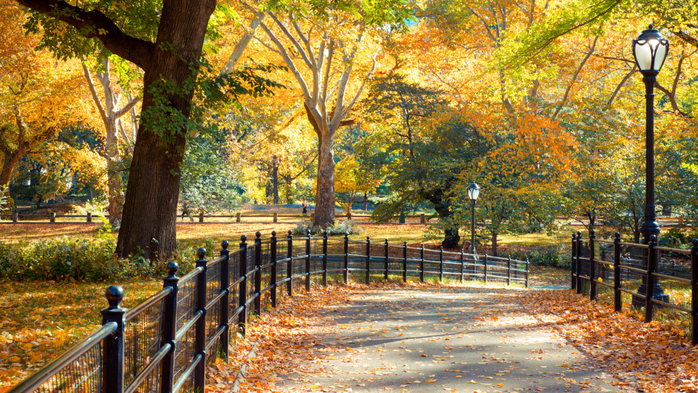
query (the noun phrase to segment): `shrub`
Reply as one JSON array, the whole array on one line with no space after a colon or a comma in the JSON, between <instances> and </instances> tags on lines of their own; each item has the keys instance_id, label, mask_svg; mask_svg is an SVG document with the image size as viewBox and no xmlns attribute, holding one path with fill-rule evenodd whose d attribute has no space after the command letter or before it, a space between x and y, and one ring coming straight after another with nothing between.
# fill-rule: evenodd
<instances>
[{"instance_id":1,"label":"shrub","mask_svg":"<svg viewBox=\"0 0 698 393\"><path fill-rule=\"evenodd\" d=\"M555 267L567 268L571 267L571 262L569 250L565 251L563 245L552 245L550 246L537 246L528 248L525 250L520 250L512 251L511 256L513 259L526 260L526 257L533 264L537 265Z\"/></svg>"},{"instance_id":2,"label":"shrub","mask_svg":"<svg viewBox=\"0 0 698 393\"><path fill-rule=\"evenodd\" d=\"M119 259L114 255L115 241L114 236L103 235L92 239L78 239L62 238L7 245L0 243L0 278L16 281L50 280L61 281L86 281L97 282L137 277L162 277L166 274L164 262L146 260L141 254L124 259ZM176 260L180 266L180 273L184 274L194 268L195 253L187 251L173 255L169 260Z\"/></svg>"},{"instance_id":3,"label":"shrub","mask_svg":"<svg viewBox=\"0 0 698 393\"><path fill-rule=\"evenodd\" d=\"M326 228L328 236L332 236L350 234L360 234L362 233L361 229L357 223L351 220L346 220ZM313 235L320 235L324 232L317 226L313 226L311 221L304 221L296 223L295 227L292 231L293 235L300 236L306 236L309 229Z\"/></svg>"}]
</instances>

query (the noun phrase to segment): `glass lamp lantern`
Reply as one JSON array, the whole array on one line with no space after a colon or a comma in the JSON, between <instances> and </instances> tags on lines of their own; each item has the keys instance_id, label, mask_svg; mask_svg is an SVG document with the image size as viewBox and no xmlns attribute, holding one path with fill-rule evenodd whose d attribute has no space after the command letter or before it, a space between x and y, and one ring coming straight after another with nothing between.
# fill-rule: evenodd
<instances>
[{"instance_id":1,"label":"glass lamp lantern","mask_svg":"<svg viewBox=\"0 0 698 393\"><path fill-rule=\"evenodd\" d=\"M633 53L636 63L642 74L646 74L655 75L659 73L663 65L667 55L669 47L669 41L650 25L648 29L643 31L639 37L633 41Z\"/></svg>"},{"instance_id":2,"label":"glass lamp lantern","mask_svg":"<svg viewBox=\"0 0 698 393\"><path fill-rule=\"evenodd\" d=\"M474 201L478 199L480 191L480 186L473 182L469 187L468 185L467 191L469 198Z\"/></svg>"}]
</instances>

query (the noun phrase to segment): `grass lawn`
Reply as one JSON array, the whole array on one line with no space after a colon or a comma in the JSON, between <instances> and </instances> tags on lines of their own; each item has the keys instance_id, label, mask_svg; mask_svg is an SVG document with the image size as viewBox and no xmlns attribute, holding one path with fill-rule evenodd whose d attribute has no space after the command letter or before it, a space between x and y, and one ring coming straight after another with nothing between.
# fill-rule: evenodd
<instances>
[{"instance_id":1,"label":"grass lawn","mask_svg":"<svg viewBox=\"0 0 698 393\"><path fill-rule=\"evenodd\" d=\"M0 393L56 357L99 327L101 318L99 311L105 308L104 289L112 283L42 282L9 282L0 280ZM260 231L267 238L274 229L279 237L287 237L287 231L294 228L294 224L271 223L267 224L198 224L180 223L177 228L180 247L192 250L205 245L212 251L218 251L222 240L231 241L231 248L235 247L243 234L253 239L255 231ZM0 225L0 239L6 243L14 243L66 236L73 238L89 238L96 234L100 224L6 224ZM422 242L435 246L439 241L424 241L429 227L423 225L386 225L362 224L360 233L349 237L355 240L362 240L369 236L375 241L397 243L418 244ZM123 286L126 294L124 307L133 307L161 288L162 282L156 279L144 279L117 283ZM505 248L510 245L549 245L557 243L559 238L536 234L517 237L502 236L499 243ZM538 267L532 266L531 278L536 283L566 283L569 273L565 270Z\"/></svg>"}]
</instances>

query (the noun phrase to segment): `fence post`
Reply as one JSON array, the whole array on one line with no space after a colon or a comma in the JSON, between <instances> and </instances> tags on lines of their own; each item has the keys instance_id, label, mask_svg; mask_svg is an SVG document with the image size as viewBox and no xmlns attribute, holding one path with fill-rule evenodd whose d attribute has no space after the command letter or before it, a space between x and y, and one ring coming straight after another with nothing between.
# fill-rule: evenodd
<instances>
[{"instance_id":1,"label":"fence post","mask_svg":"<svg viewBox=\"0 0 698 393\"><path fill-rule=\"evenodd\" d=\"M420 216L420 223L422 224L426 224L425 214L424 216L423 212Z\"/></svg>"},{"instance_id":2,"label":"fence post","mask_svg":"<svg viewBox=\"0 0 698 393\"><path fill-rule=\"evenodd\" d=\"M273 213L273 222L276 223L278 222L278 213Z\"/></svg>"},{"instance_id":3,"label":"fence post","mask_svg":"<svg viewBox=\"0 0 698 393\"><path fill-rule=\"evenodd\" d=\"M254 285L255 291L254 310L256 315L261 315L261 298L262 264L262 249L261 232L257 231L255 235L256 235L255 242L255 281Z\"/></svg>"},{"instance_id":4,"label":"fence post","mask_svg":"<svg viewBox=\"0 0 698 393\"><path fill-rule=\"evenodd\" d=\"M328 264L327 260L328 256L328 233L326 228L323 233L323 249L322 270L323 274L322 279L323 286L327 288L328 282L328 268L327 264Z\"/></svg>"},{"instance_id":5,"label":"fence post","mask_svg":"<svg viewBox=\"0 0 698 393\"><path fill-rule=\"evenodd\" d=\"M407 242L403 240L403 282L407 282L407 267L408 263L407 258Z\"/></svg>"},{"instance_id":6,"label":"fence post","mask_svg":"<svg viewBox=\"0 0 698 393\"><path fill-rule=\"evenodd\" d=\"M572 242L571 263L571 289L576 289L576 267L577 263L576 258L576 236L573 232L572 237Z\"/></svg>"},{"instance_id":7,"label":"fence post","mask_svg":"<svg viewBox=\"0 0 698 393\"><path fill-rule=\"evenodd\" d=\"M307 229L306 235L307 235L306 239L305 250L306 257L305 262L305 271L306 275L305 286L307 292L309 292L311 288L311 231Z\"/></svg>"},{"instance_id":8,"label":"fence post","mask_svg":"<svg viewBox=\"0 0 698 393\"><path fill-rule=\"evenodd\" d=\"M247 238L246 234L241 236L239 263L239 273L240 281L238 291L238 308L242 310L238 316L238 323L240 331L243 336L245 335L247 310L246 311L247 295L247 244L246 242Z\"/></svg>"},{"instance_id":9,"label":"fence post","mask_svg":"<svg viewBox=\"0 0 698 393\"><path fill-rule=\"evenodd\" d=\"M443 251L443 246L439 246L439 268L440 278L440 282L443 283L444 274L444 270Z\"/></svg>"},{"instance_id":10,"label":"fence post","mask_svg":"<svg viewBox=\"0 0 698 393\"><path fill-rule=\"evenodd\" d=\"M651 322L653 318L653 307L652 298L654 286L654 279L653 274L656 268L657 252L655 248L657 245L655 235L651 235L648 245L648 255L647 272L645 308L645 322Z\"/></svg>"},{"instance_id":11,"label":"fence post","mask_svg":"<svg viewBox=\"0 0 698 393\"><path fill-rule=\"evenodd\" d=\"M507 257L507 286L510 286L511 282L511 258L509 254Z\"/></svg>"},{"instance_id":12,"label":"fence post","mask_svg":"<svg viewBox=\"0 0 698 393\"><path fill-rule=\"evenodd\" d=\"M349 270L348 265L348 233L345 233L344 242L344 273L343 271L344 279L344 283L346 284L348 283L348 279L349 273L348 275Z\"/></svg>"},{"instance_id":13,"label":"fence post","mask_svg":"<svg viewBox=\"0 0 698 393\"><path fill-rule=\"evenodd\" d=\"M419 266L420 274L420 282L424 282L424 245L422 242L420 249L420 268Z\"/></svg>"},{"instance_id":14,"label":"fence post","mask_svg":"<svg viewBox=\"0 0 698 393\"><path fill-rule=\"evenodd\" d=\"M56 219L56 214L55 212L51 212L50 215L50 223L55 223Z\"/></svg>"},{"instance_id":15,"label":"fence post","mask_svg":"<svg viewBox=\"0 0 698 393\"><path fill-rule=\"evenodd\" d=\"M622 300L620 288L621 288L620 265L621 249L620 244L621 240L620 233L616 231L614 239L614 266L613 264L614 272L614 311L621 311L622 307Z\"/></svg>"},{"instance_id":16,"label":"fence post","mask_svg":"<svg viewBox=\"0 0 698 393\"><path fill-rule=\"evenodd\" d=\"M203 247L197 250L198 259L195 266L203 269L201 273L197 276L197 312L202 311L201 317L196 321L195 328L195 349L196 355L201 355L201 359L194 370L194 391L205 392L206 368L206 355L205 351L206 343L206 324L207 284L207 259L205 261L206 251Z\"/></svg>"},{"instance_id":17,"label":"fence post","mask_svg":"<svg viewBox=\"0 0 698 393\"><path fill-rule=\"evenodd\" d=\"M371 252L370 248L371 244L369 235L368 237L367 235L366 246L366 276L365 278L366 284L370 284L370 271L371 273L370 266L370 260L371 256L370 252Z\"/></svg>"},{"instance_id":18,"label":"fence post","mask_svg":"<svg viewBox=\"0 0 698 393\"><path fill-rule=\"evenodd\" d=\"M174 378L175 366L175 356L176 348L174 340L177 326L177 311L178 285L179 279L176 275L178 268L178 264L173 261L167 263L168 276L163 279L163 288L173 288L164 300L161 333L161 345L170 344L171 348L167 355L163 358L162 363L161 375L162 385L161 393L171 393L175 382Z\"/></svg>"},{"instance_id":19,"label":"fence post","mask_svg":"<svg viewBox=\"0 0 698 393\"><path fill-rule=\"evenodd\" d=\"M204 212L202 211L200 212L199 213L199 223L203 223L204 221Z\"/></svg>"},{"instance_id":20,"label":"fence post","mask_svg":"<svg viewBox=\"0 0 698 393\"><path fill-rule=\"evenodd\" d=\"M385 239L385 272L384 279L387 281L389 278L389 248L388 239Z\"/></svg>"},{"instance_id":21,"label":"fence post","mask_svg":"<svg viewBox=\"0 0 698 393\"><path fill-rule=\"evenodd\" d=\"M120 307L124 294L123 287L112 285L106 289L105 294L109 307L101 311L102 317L102 324L104 325L110 322L117 322L117 330L103 341L102 387L105 393L123 393L124 389L124 365L125 361L124 346L124 316L127 310Z\"/></svg>"},{"instance_id":22,"label":"fence post","mask_svg":"<svg viewBox=\"0 0 698 393\"><path fill-rule=\"evenodd\" d=\"M595 230L591 229L589 232L589 249L590 253L589 257L590 267L590 300L597 300L596 274L595 263Z\"/></svg>"},{"instance_id":23,"label":"fence post","mask_svg":"<svg viewBox=\"0 0 698 393\"><path fill-rule=\"evenodd\" d=\"M530 262L527 256L526 260L526 264L525 281L525 287L528 288L529 288L529 280Z\"/></svg>"},{"instance_id":24,"label":"fence post","mask_svg":"<svg viewBox=\"0 0 698 393\"><path fill-rule=\"evenodd\" d=\"M460 283L463 283L464 279L464 251L462 247L460 254Z\"/></svg>"},{"instance_id":25,"label":"fence post","mask_svg":"<svg viewBox=\"0 0 698 393\"><path fill-rule=\"evenodd\" d=\"M230 275L229 252L228 248L229 246L229 241L222 241L220 255L223 259L222 260L220 269L220 290L224 292L220 302L220 327L225 327L220 337L221 351L223 355L223 359L227 362L229 353L229 341L230 331L229 318L230 302L229 297Z\"/></svg>"},{"instance_id":26,"label":"fence post","mask_svg":"<svg viewBox=\"0 0 698 393\"><path fill-rule=\"evenodd\" d=\"M242 213L238 212L236 214L236 222L239 223L241 222L241 214Z\"/></svg>"},{"instance_id":27,"label":"fence post","mask_svg":"<svg viewBox=\"0 0 698 393\"><path fill-rule=\"evenodd\" d=\"M270 243L270 257L272 265L271 268L271 276L270 280L271 296L270 294L272 308L277 306L277 248L277 244L276 231L272 231Z\"/></svg>"},{"instance_id":28,"label":"fence post","mask_svg":"<svg viewBox=\"0 0 698 393\"><path fill-rule=\"evenodd\" d=\"M15 211L12 215L12 221L13 223L17 223L19 218L19 216L18 212Z\"/></svg>"},{"instance_id":29,"label":"fence post","mask_svg":"<svg viewBox=\"0 0 698 393\"><path fill-rule=\"evenodd\" d=\"M581 258L582 240L581 233L579 230L577 233L577 245L576 243L577 251L576 253L577 257L577 283L576 287L577 289L577 293L580 294L582 293L582 289L581 282L582 284L581 271L582 271L581 264Z\"/></svg>"},{"instance_id":30,"label":"fence post","mask_svg":"<svg viewBox=\"0 0 698 393\"><path fill-rule=\"evenodd\" d=\"M288 257L287 266L287 292L288 296L293 297L293 238L292 231L290 230L288 231L287 246L287 259Z\"/></svg>"},{"instance_id":31,"label":"fence post","mask_svg":"<svg viewBox=\"0 0 698 393\"><path fill-rule=\"evenodd\" d=\"M484 263L483 272L484 276L484 280L485 286L488 282L487 271L487 263L488 257L487 253L485 253L483 263Z\"/></svg>"},{"instance_id":32,"label":"fence post","mask_svg":"<svg viewBox=\"0 0 698 393\"><path fill-rule=\"evenodd\" d=\"M92 221L92 214L91 212L87 212L86 215L86 221L87 223L91 223Z\"/></svg>"},{"instance_id":33,"label":"fence post","mask_svg":"<svg viewBox=\"0 0 698 393\"><path fill-rule=\"evenodd\" d=\"M691 345L695 345L698 344L698 269L698 239L693 239L693 246L691 249Z\"/></svg>"}]
</instances>

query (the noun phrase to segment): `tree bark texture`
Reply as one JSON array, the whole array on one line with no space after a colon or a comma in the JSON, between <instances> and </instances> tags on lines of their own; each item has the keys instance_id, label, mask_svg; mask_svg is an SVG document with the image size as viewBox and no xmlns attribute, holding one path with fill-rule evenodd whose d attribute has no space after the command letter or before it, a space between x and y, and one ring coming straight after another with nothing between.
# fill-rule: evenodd
<instances>
[{"instance_id":1,"label":"tree bark texture","mask_svg":"<svg viewBox=\"0 0 698 393\"><path fill-rule=\"evenodd\" d=\"M176 250L176 216L180 182L180 169L186 144L186 130L179 130L172 143L167 143L148 126L148 119L144 119L139 127L124 205L123 217L116 248L117 255L125 256L142 252L146 258L164 258ZM215 0L194 1L182 0L165 1L156 43L175 43L179 50L165 50L159 44L153 51L150 66L145 70L144 85L143 112L156 104L150 88L163 78L180 86L191 76L190 63L200 57L209 18L215 7ZM185 116L189 117L193 92L182 95L172 95L168 97L169 106L179 111Z\"/></svg>"},{"instance_id":2,"label":"tree bark texture","mask_svg":"<svg viewBox=\"0 0 698 393\"><path fill-rule=\"evenodd\" d=\"M315 218L314 225L324 228L335 224L335 169L333 143L334 141L334 132L328 132L320 128L309 110L308 117L318 136L318 172L316 182L316 197Z\"/></svg>"}]
</instances>

